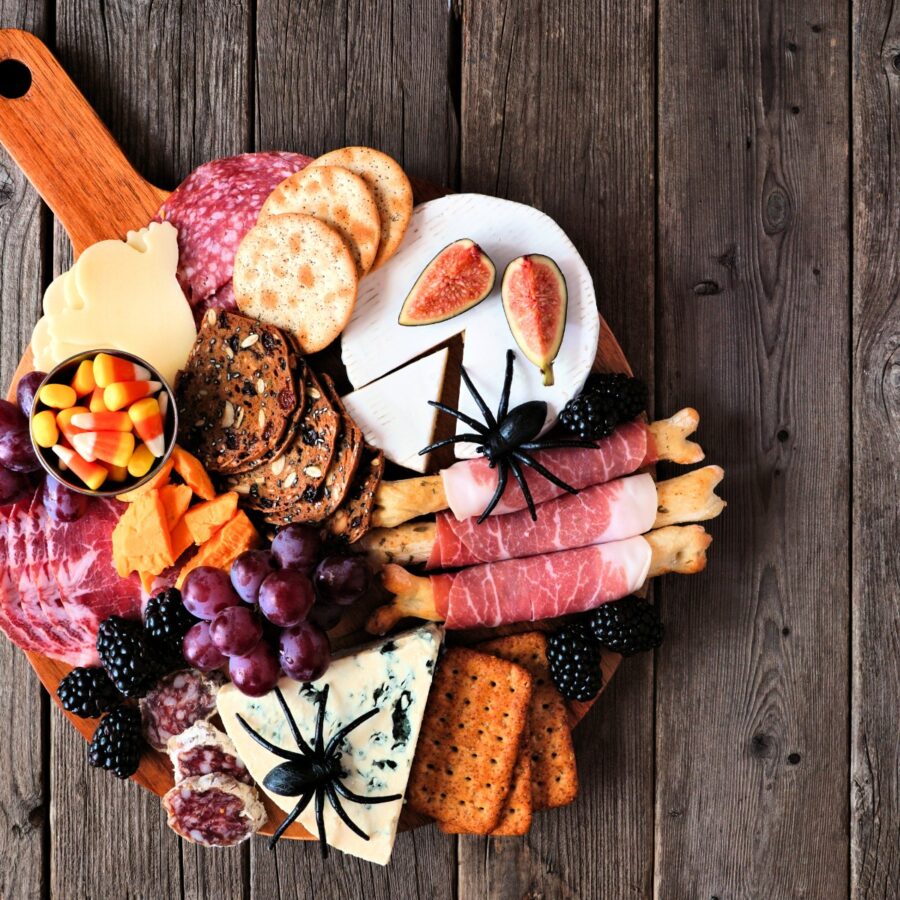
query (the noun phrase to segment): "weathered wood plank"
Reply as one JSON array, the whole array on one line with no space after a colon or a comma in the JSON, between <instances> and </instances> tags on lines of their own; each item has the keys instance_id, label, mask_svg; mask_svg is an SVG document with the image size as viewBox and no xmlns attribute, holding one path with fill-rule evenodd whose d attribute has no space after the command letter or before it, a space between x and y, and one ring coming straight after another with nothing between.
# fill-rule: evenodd
<instances>
[{"instance_id":1,"label":"weathered wood plank","mask_svg":"<svg viewBox=\"0 0 900 900\"><path fill-rule=\"evenodd\" d=\"M900 515L894 499L900 486L900 256L897 154L900 150L900 11L895 4L870 0L853 4L853 60L854 248L853 407L854 411L853 502L853 597L851 763L851 884L854 898L900 897L900 744L896 717L900 706L900 577L896 549L900 542Z\"/></svg>"},{"instance_id":2,"label":"weathered wood plank","mask_svg":"<svg viewBox=\"0 0 900 900\"><path fill-rule=\"evenodd\" d=\"M710 528L716 538L704 577L667 581L657 590L670 629L657 666L657 839L655 882L658 897L846 897L848 889L848 811L849 445L848 324L849 320L848 179L848 19L845 3L827 2L702 4L661 1L659 17L659 216L658 397L664 409L693 404L703 413L700 437L711 461L725 466L728 512Z\"/></svg>"},{"instance_id":3,"label":"weathered wood plank","mask_svg":"<svg viewBox=\"0 0 900 900\"><path fill-rule=\"evenodd\" d=\"M352 0L292 3L287 0L259 0L256 21L256 148L296 150L314 155L333 148L353 144L373 145L395 156L413 176L452 186L456 162L455 116L447 78L451 24L445 0L408 4L374 4ZM291 897L313 890L321 897L451 897L456 866L454 841L429 828L399 836L389 868L382 868L348 858L322 863L315 845L284 841L272 854L256 841L251 849L251 887L254 898Z\"/></svg>"},{"instance_id":4,"label":"weathered wood plank","mask_svg":"<svg viewBox=\"0 0 900 900\"><path fill-rule=\"evenodd\" d=\"M652 382L654 261L654 3L549 3L495 1L463 4L461 150L461 189L495 194L535 205L559 220L585 258L597 284L600 305L636 373ZM648 895L652 878L653 710L652 658L627 663L576 734L582 792L571 808L539 814L526 840L465 838L460 845L460 896L464 898L541 896L566 897L642 897Z\"/></svg>"},{"instance_id":5,"label":"weathered wood plank","mask_svg":"<svg viewBox=\"0 0 900 900\"><path fill-rule=\"evenodd\" d=\"M201 161L249 149L251 122L250 2L197 3L187 6L173 2L85 4L72 0L59 0L57 18L57 44L61 60L141 172L158 185L173 186ZM215 854L181 842L166 828L158 799L132 785L122 786L105 774L86 769L84 741L60 718L54 718L53 741L54 776L53 885L60 896L122 897L126 890L143 897L149 891L161 896L240 898L249 850L245 847ZM69 264L64 236L57 243L57 267ZM84 828L85 817L98 819L96 828ZM127 835L122 841L110 841L111 833Z\"/></svg>"}]
</instances>

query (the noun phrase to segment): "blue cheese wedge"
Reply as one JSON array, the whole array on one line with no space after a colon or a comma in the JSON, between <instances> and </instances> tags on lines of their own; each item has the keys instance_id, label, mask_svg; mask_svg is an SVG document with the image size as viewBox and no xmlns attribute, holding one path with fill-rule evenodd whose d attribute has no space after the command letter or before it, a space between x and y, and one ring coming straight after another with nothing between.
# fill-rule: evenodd
<instances>
[{"instance_id":1,"label":"blue cheese wedge","mask_svg":"<svg viewBox=\"0 0 900 900\"><path fill-rule=\"evenodd\" d=\"M380 711L347 736L343 745L344 784L355 794L377 796L405 793L410 770L443 633L441 626L427 625L333 659L324 678L305 684L283 677L278 685L306 741L314 739L318 694L325 685L329 686L324 737L326 742L339 728L375 707ZM285 813L293 809L299 797L285 797L266 791L262 781L270 771L284 761L256 743L237 721L238 714L271 744L294 751L299 749L273 691L259 698L245 696L229 683L220 689L216 705L225 728L254 780ZM325 826L329 846L384 866L390 859L403 802L402 798L389 803L365 805L342 801L350 817L370 838L366 842L343 824L326 799ZM312 802L297 820L311 833L316 834L315 813Z\"/></svg>"}]
</instances>

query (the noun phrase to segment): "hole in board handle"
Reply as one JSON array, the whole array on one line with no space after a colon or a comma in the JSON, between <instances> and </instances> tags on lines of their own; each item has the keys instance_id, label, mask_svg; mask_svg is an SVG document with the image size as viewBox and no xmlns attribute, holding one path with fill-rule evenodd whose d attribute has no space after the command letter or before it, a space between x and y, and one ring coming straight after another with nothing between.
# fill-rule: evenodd
<instances>
[{"instance_id":1,"label":"hole in board handle","mask_svg":"<svg viewBox=\"0 0 900 900\"><path fill-rule=\"evenodd\" d=\"M7 59L0 62L0 97L7 99L18 99L24 97L28 92L32 84L32 74L27 65L17 59Z\"/></svg>"}]
</instances>

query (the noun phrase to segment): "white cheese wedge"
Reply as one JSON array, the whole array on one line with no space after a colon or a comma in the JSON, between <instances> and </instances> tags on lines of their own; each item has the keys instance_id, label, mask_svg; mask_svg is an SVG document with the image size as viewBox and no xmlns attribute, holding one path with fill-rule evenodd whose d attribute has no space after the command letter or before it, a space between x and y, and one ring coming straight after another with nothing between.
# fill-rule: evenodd
<instances>
[{"instance_id":1,"label":"white cheese wedge","mask_svg":"<svg viewBox=\"0 0 900 900\"><path fill-rule=\"evenodd\" d=\"M44 296L44 315L36 327L32 342L36 368L47 371L73 355L87 350L111 348L132 353L149 362L171 383L186 360L197 335L191 309L176 279L178 257L177 230L169 223L153 223L147 228L128 234L126 241L108 240L93 245L84 251L72 267L52 282Z\"/></svg>"},{"instance_id":2,"label":"white cheese wedge","mask_svg":"<svg viewBox=\"0 0 900 900\"><path fill-rule=\"evenodd\" d=\"M425 472L430 454L418 457L418 451L432 442L437 419L437 410L429 406L427 402L440 400L449 352L446 347L342 398L344 404L353 419L362 430L368 442L383 450L388 459L419 472Z\"/></svg>"},{"instance_id":3,"label":"white cheese wedge","mask_svg":"<svg viewBox=\"0 0 900 900\"><path fill-rule=\"evenodd\" d=\"M380 711L349 734L343 745L343 765L349 774L342 782L352 791L363 796L404 795L443 632L440 626L428 625L333 659L323 679L305 684L282 677L278 685L304 739L313 742L319 690L329 685L324 742L343 726L375 707ZM236 719L238 714L269 742L292 751L299 750L273 691L260 698L244 696L230 683L219 690L217 703L222 722L254 780L283 811L291 812L299 797L283 797L264 789L263 782L268 772L285 761L257 744ZM368 842L351 832L325 800L325 831L330 846L384 866L390 859L403 800L365 806L348 800L342 802L349 816L369 837ZM316 834L314 802L297 819L311 834Z\"/></svg>"},{"instance_id":4,"label":"white cheese wedge","mask_svg":"<svg viewBox=\"0 0 900 900\"><path fill-rule=\"evenodd\" d=\"M358 389L459 333L464 332L464 365L490 407L496 408L503 383L506 349L516 350L516 365L510 407L534 399L544 400L549 404L545 429L551 427L565 403L581 390L596 355L599 332L599 317L593 282L583 259L560 226L547 215L530 206L477 194L456 194L422 204L414 209L411 222L398 253L385 265L361 281L356 308L342 336L342 356L351 383ZM504 269L514 258L527 253L542 253L556 260L569 288L565 336L554 365L555 385L543 386L540 372L518 349L505 317L500 297L500 286ZM400 326L397 319L405 297L427 264L446 245L466 236L477 242L493 261L498 271L495 289L481 304L446 322L422 326ZM472 398L461 389L460 410L482 419ZM474 445L456 445L457 457L474 456ZM456 433L472 430L459 422ZM409 415L425 412L410 407Z\"/></svg>"}]
</instances>

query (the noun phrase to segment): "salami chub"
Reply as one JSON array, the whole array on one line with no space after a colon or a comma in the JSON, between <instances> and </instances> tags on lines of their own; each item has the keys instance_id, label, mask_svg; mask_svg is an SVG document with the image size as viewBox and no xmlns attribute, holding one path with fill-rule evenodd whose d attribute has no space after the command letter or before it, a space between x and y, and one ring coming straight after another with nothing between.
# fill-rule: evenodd
<instances>
[{"instance_id":1,"label":"salami chub","mask_svg":"<svg viewBox=\"0 0 900 900\"><path fill-rule=\"evenodd\" d=\"M184 669L166 676L141 701L141 711L144 734L148 743L157 750L166 750L170 738L180 734L200 720L207 720L215 713L216 693L225 679L217 674L207 674L191 669Z\"/></svg>"},{"instance_id":2,"label":"salami chub","mask_svg":"<svg viewBox=\"0 0 900 900\"><path fill-rule=\"evenodd\" d=\"M206 721L200 720L181 734L171 738L168 743L168 754L173 766L174 776L176 784L190 777L219 773L227 775L251 786L253 782L244 764L240 759L232 741L227 735Z\"/></svg>"}]
</instances>

